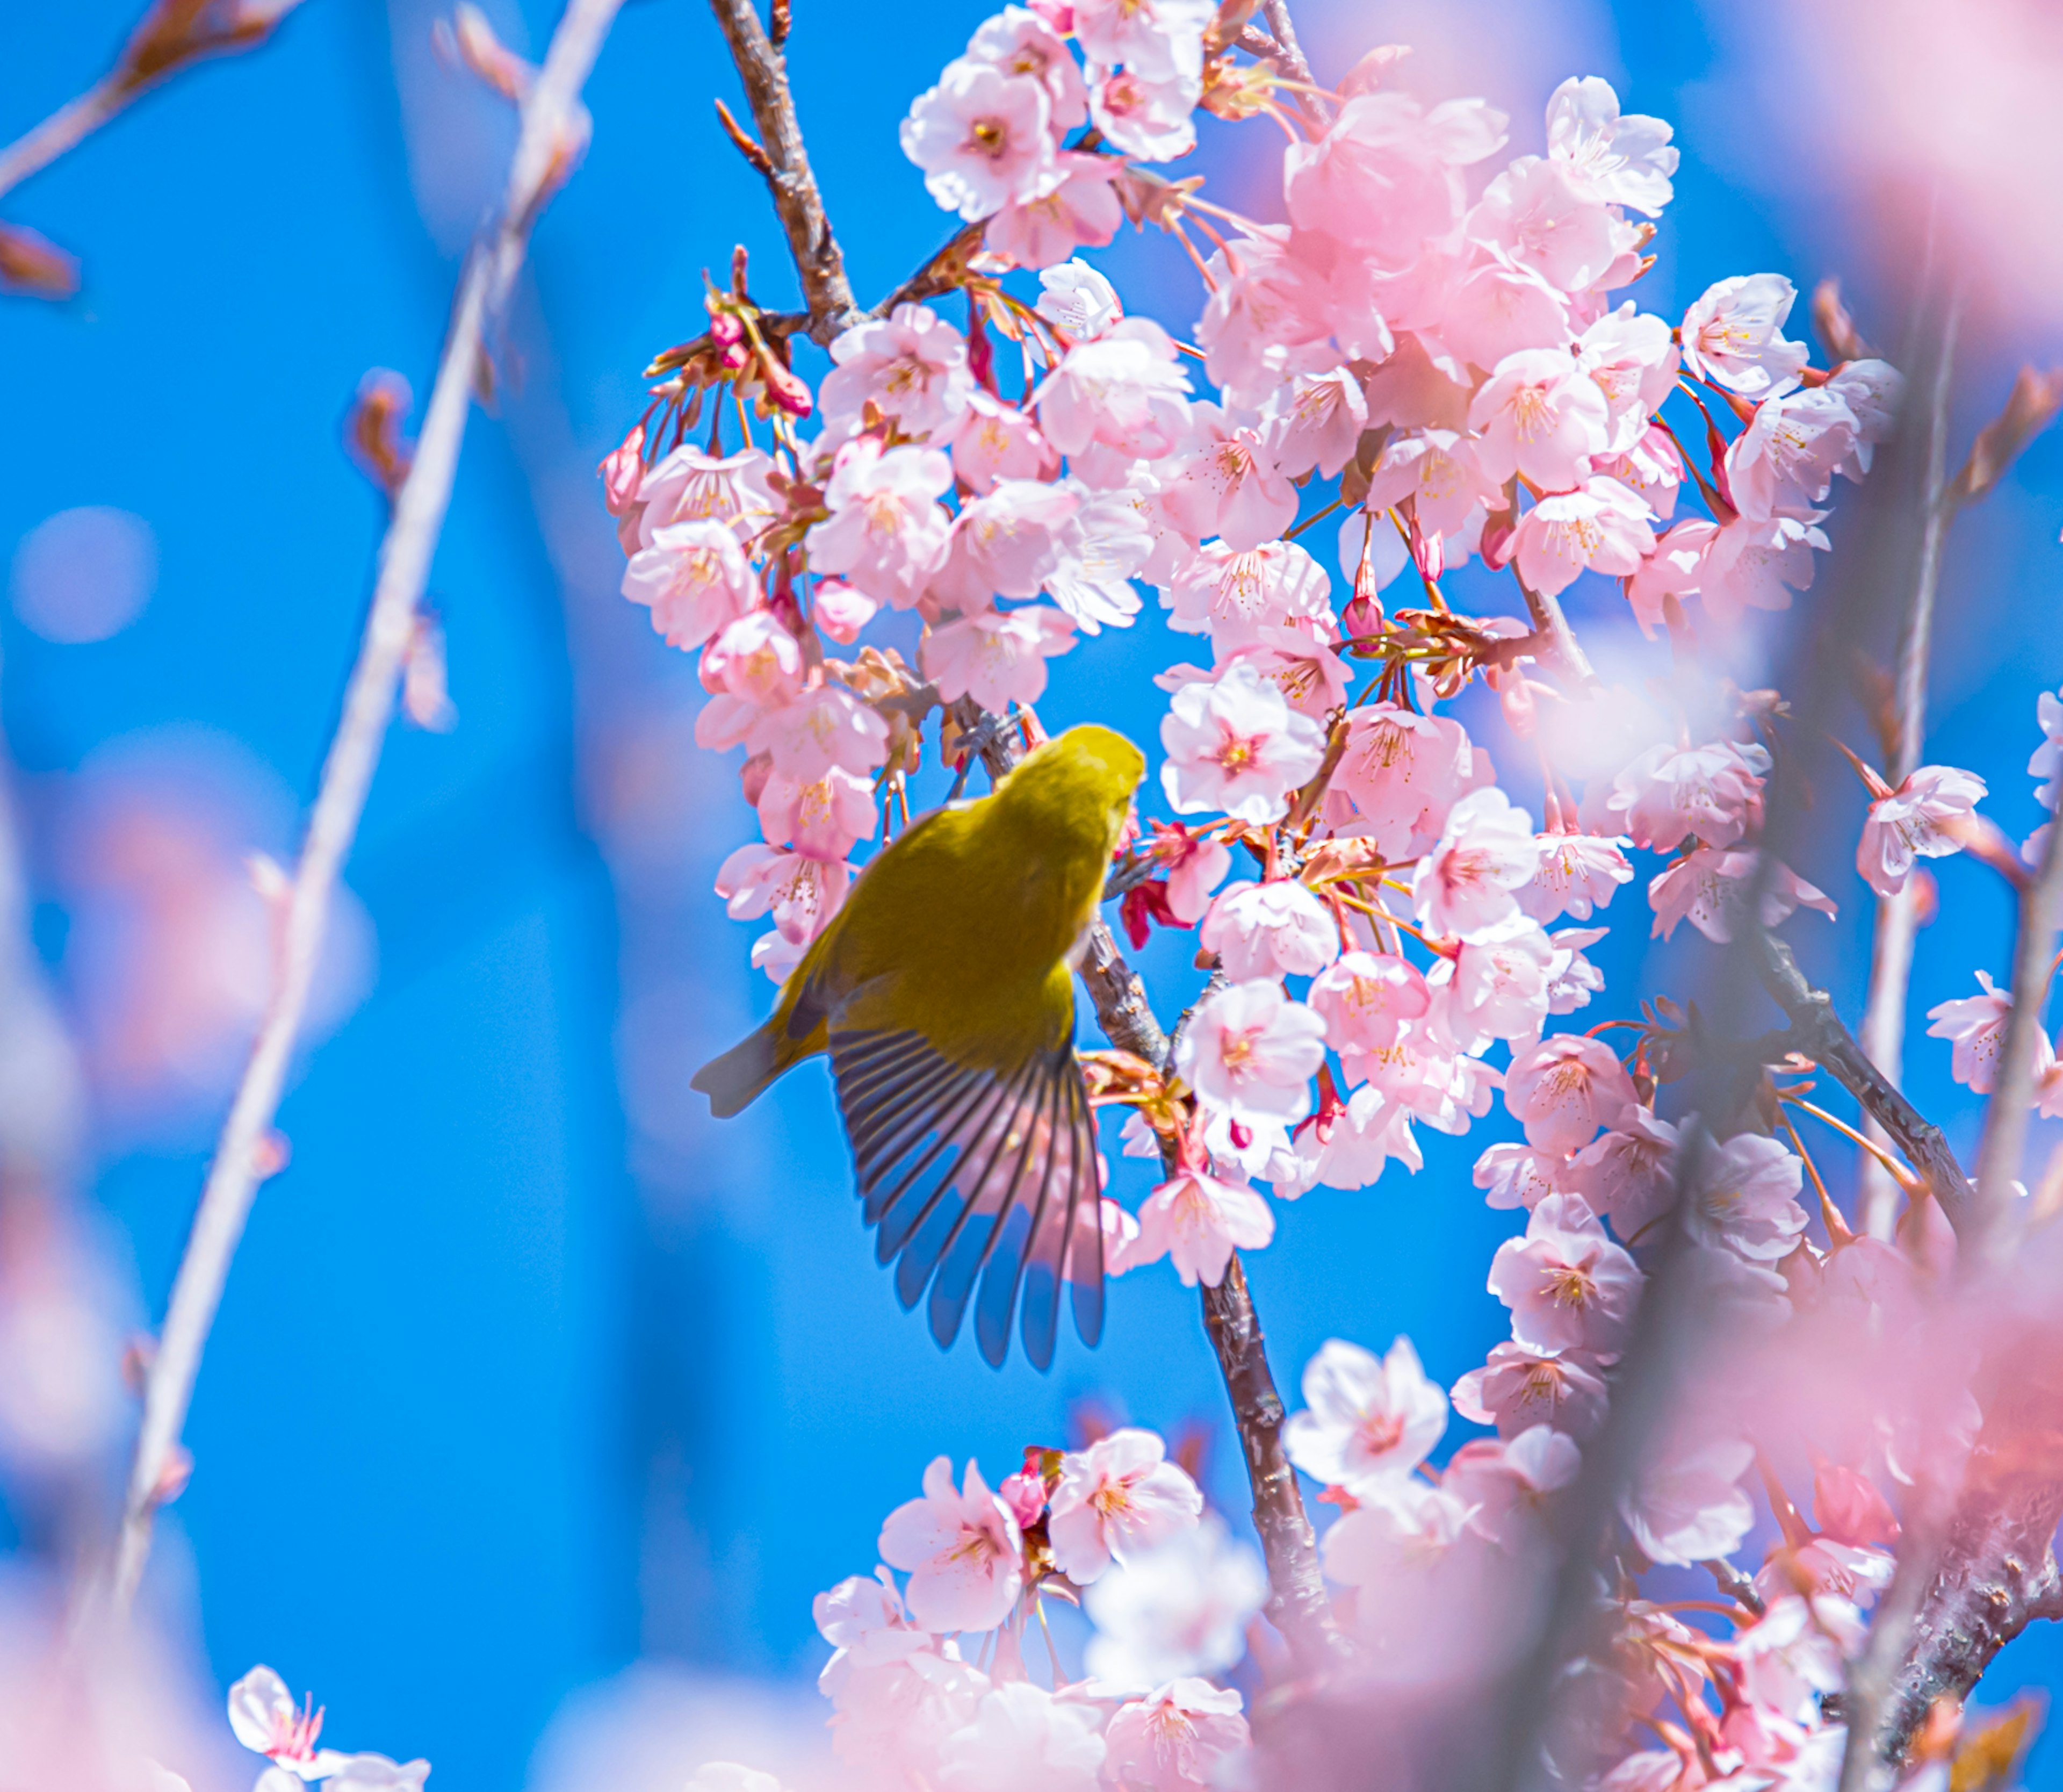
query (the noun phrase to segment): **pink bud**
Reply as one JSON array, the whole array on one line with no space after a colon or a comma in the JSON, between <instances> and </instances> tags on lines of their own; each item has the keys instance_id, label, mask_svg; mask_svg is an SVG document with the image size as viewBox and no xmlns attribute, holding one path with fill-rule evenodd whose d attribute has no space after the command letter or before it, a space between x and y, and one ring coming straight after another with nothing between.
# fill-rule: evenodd
<instances>
[{"instance_id":1,"label":"pink bud","mask_svg":"<svg viewBox=\"0 0 2063 1792\"><path fill-rule=\"evenodd\" d=\"M814 588L812 611L814 620L823 634L840 644L851 645L879 610L875 601L841 581L821 578Z\"/></svg>"},{"instance_id":2,"label":"pink bud","mask_svg":"<svg viewBox=\"0 0 2063 1792\"><path fill-rule=\"evenodd\" d=\"M635 499L644 475L642 452L645 433L642 422L635 426L621 445L601 462L597 470L605 481L605 505L610 516L620 516Z\"/></svg>"},{"instance_id":3,"label":"pink bud","mask_svg":"<svg viewBox=\"0 0 2063 1792\"><path fill-rule=\"evenodd\" d=\"M1043 1476L1029 1471L1021 1471L1006 1478L996 1490L1021 1528L1029 1528L1040 1519L1048 1502Z\"/></svg>"},{"instance_id":4,"label":"pink bud","mask_svg":"<svg viewBox=\"0 0 2063 1792\"><path fill-rule=\"evenodd\" d=\"M1894 1541L1900 1535L1900 1526L1886 1500L1870 1478L1856 1470L1836 1464L1821 1464L1816 1472L1814 1491L1815 1517L1821 1532L1837 1542L1852 1546Z\"/></svg>"},{"instance_id":5,"label":"pink bud","mask_svg":"<svg viewBox=\"0 0 2063 1792\"><path fill-rule=\"evenodd\" d=\"M748 759L741 768L741 780L742 793L748 805L757 807L772 772L772 759L770 752L762 751Z\"/></svg>"}]
</instances>

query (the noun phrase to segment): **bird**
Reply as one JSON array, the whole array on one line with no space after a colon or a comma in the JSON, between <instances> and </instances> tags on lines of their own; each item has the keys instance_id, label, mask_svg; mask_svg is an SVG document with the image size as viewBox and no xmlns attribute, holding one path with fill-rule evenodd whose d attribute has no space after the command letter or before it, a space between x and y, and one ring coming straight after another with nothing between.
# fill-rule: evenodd
<instances>
[{"instance_id":1,"label":"bird","mask_svg":"<svg viewBox=\"0 0 2063 1792\"><path fill-rule=\"evenodd\" d=\"M940 1348L951 1347L972 1300L979 1352L994 1367L1005 1361L1020 1286L1025 1357L1043 1371L1053 1360L1062 1283L1068 1285L1076 1332L1090 1347L1100 1341L1104 1306L1100 1178L1093 1116L1075 1049L1074 959L1100 901L1106 874L1146 767L1140 750L1114 730L1086 723L1034 747L984 798L950 803L920 818L872 858L790 976L769 1020L691 1079L718 1118L738 1113L794 1065L827 1051L867 1224L875 1229L878 1262L896 1262L896 1293L907 1310L929 1289L927 1320Z\"/></svg>"}]
</instances>

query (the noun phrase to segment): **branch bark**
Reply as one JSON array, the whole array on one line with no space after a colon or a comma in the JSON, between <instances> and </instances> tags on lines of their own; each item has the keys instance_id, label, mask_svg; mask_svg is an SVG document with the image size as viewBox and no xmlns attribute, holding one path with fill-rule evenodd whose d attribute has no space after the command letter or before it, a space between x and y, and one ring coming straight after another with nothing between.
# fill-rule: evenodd
<instances>
[{"instance_id":1,"label":"branch bark","mask_svg":"<svg viewBox=\"0 0 2063 1792\"><path fill-rule=\"evenodd\" d=\"M859 316L856 303L806 153L786 70L785 57L762 26L754 0L711 0L713 11L730 48L770 165L764 175L797 270L808 313L806 332L818 344L826 345Z\"/></svg>"},{"instance_id":2,"label":"branch bark","mask_svg":"<svg viewBox=\"0 0 2063 1792\"><path fill-rule=\"evenodd\" d=\"M183 1431L204 1347L262 1173L261 1163L304 1013L340 869L353 840L396 698L398 683L448 502L489 321L501 308L542 204L569 171L571 111L622 0L570 0L528 101L501 211L468 255L417 449L380 552L378 578L338 727L326 757L295 878L286 900L275 985L221 1135L175 1279L163 1329L145 1382L143 1418L130 1473L111 1588L118 1611L131 1605L148 1556L154 1519Z\"/></svg>"},{"instance_id":3,"label":"branch bark","mask_svg":"<svg viewBox=\"0 0 2063 1792\"><path fill-rule=\"evenodd\" d=\"M1346 1647L1333 1622L1312 1527L1281 1439L1285 1410L1266 1356L1265 1339L1237 1253L1220 1287L1201 1288L1204 1322L1227 1387L1253 1495L1253 1516L1264 1548L1271 1588L1269 1613L1307 1671L1317 1672L1341 1658ZM1172 1043L1153 1013L1142 981L1126 960L1104 920L1092 922L1081 975L1105 1033L1113 1044L1164 1069ZM991 780L1007 775L1018 759L1013 732L964 697L951 707L955 722L975 742Z\"/></svg>"},{"instance_id":4,"label":"branch bark","mask_svg":"<svg viewBox=\"0 0 2063 1792\"><path fill-rule=\"evenodd\" d=\"M1262 0L1262 10L1275 42L1276 53L1286 73L1294 80L1307 85L1315 84L1311 68L1304 54L1289 10L1288 0Z\"/></svg>"},{"instance_id":5,"label":"branch bark","mask_svg":"<svg viewBox=\"0 0 2063 1792\"><path fill-rule=\"evenodd\" d=\"M1924 1181L1960 1236L1972 1226L1977 1206L1976 1194L1940 1129L1920 1114L1873 1063L1836 1013L1830 996L1808 983L1788 945L1765 931L1758 936L1757 967L1764 985L1789 1018L1797 1046L1840 1082L1893 1141Z\"/></svg>"}]
</instances>

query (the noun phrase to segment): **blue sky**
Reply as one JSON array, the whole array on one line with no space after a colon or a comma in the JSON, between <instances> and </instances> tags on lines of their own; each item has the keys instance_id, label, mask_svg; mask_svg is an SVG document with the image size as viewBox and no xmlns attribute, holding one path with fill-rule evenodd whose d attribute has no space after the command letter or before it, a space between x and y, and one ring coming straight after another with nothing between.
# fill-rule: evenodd
<instances>
[{"instance_id":1,"label":"blue sky","mask_svg":"<svg viewBox=\"0 0 2063 1792\"><path fill-rule=\"evenodd\" d=\"M794 292L762 188L715 130L706 96L736 92L712 22L687 0L627 6L589 87L594 148L544 223L509 328L497 414L476 413L433 582L460 726L392 736L349 871L360 947L282 1110L293 1162L261 1195L212 1343L189 1430L197 1474L167 1522L154 1596L225 1681L263 1659L327 1702L340 1740L433 1759L443 1792L512 1786L559 1701L646 1650L756 1674L813 1667L809 1596L872 1561L875 1527L939 1450L1003 1472L1090 1395L1157 1427L1223 1411L1192 1299L1163 1269L1117 1285L1103 1349L1064 1348L1050 1377L936 1352L871 1266L820 1071L794 1076L738 1122L712 1125L685 1078L770 1000L708 882L750 826L729 767L692 751L693 672L614 592L621 564L591 470L638 414L646 356L697 330L702 277L742 242L767 302ZM0 615L0 714L29 824L41 948L83 1023L134 920L80 868L82 817L148 773L153 802L283 856L314 781L368 593L381 506L338 448L340 419L363 373L390 366L427 392L456 262L511 140L506 116L430 56L424 0L309 0L269 48L186 75L6 203L84 260L85 288L65 306L0 302L10 421L0 457L0 557L54 512L100 504L143 517L156 539L155 585L139 619L105 642L60 646ZM1487 0L1381 8L1334 1L1301 9L1313 62L1333 74L1375 42L1420 40L1428 87L1490 94L1531 147L1546 94L1564 74L1599 73L1677 125L1685 161L1642 304L1667 315L1728 272L1845 273L1859 316L1884 338L1870 189L1833 179L1763 92L1743 25L1687 7ZM1508 1224L1467 1183L1477 1142L1432 1141L1421 1176L1289 1206L1251 1275L1285 1387L1324 1338L1412 1335L1434 1375L1451 1381L1505 1331L1482 1275ZM2063 453L2046 441L1953 538L1929 754L1993 776L2002 824L2025 832L2035 692L2063 679L2053 619ZM790 52L802 118L858 292L886 292L948 233L895 142L895 121L986 11L963 0L874 18L804 0ZM103 1090L89 1198L145 1311L160 1311L221 1105L218 1069L138 1097ZM103 68L131 17L127 0L82 0L14 20L0 79L0 135L14 135ZM1152 618L1057 663L1048 723L1098 717L1149 736L1160 700L1145 675L1179 653ZM1953 928L1922 937L1915 1004L1966 993L1973 962L2005 971L2006 904L1974 866L1942 871ZM1127 236L1100 258L1136 304L1184 327L1199 304L1192 272L1164 240ZM1260 127L1208 131L1197 163L1228 203L1266 208L1277 146ZM2021 320L1969 357L1964 433L2056 334ZM1912 1086L1967 1149L1974 1110L1922 1043ZM1190 986L1178 940L1146 954L1164 1006ZM1853 912L1860 889L1837 844L1808 872ZM542 44L547 11L489 7L513 42ZM1634 916L1607 964L1620 992L1642 974ZM1220 1432L1212 1488L1237 1510L1237 1459ZM1823 964L1852 998L1860 946ZM1616 598L1603 590L1575 605L1605 633ZM2022 1645L2029 1677L2058 1658L2048 1641Z\"/></svg>"}]
</instances>

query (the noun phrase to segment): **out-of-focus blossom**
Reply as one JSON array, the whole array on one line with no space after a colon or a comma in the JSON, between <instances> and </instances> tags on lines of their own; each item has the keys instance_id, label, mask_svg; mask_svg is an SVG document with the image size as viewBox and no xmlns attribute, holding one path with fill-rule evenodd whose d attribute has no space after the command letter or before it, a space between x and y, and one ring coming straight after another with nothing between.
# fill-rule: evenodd
<instances>
[{"instance_id":1,"label":"out-of-focus blossom","mask_svg":"<svg viewBox=\"0 0 2063 1792\"><path fill-rule=\"evenodd\" d=\"M1688 1230L1703 1242L1723 1246L1751 1260L1769 1262L1788 1254L1806 1226L1806 1216L1796 1198L1802 1184L1803 1166L1800 1158L1775 1140L1745 1132L1716 1146L1708 1142L1696 1153L1688 1214Z\"/></svg>"},{"instance_id":2,"label":"out-of-focus blossom","mask_svg":"<svg viewBox=\"0 0 2063 1792\"><path fill-rule=\"evenodd\" d=\"M1101 247L1112 242L1124 219L1122 207L1112 183L1119 167L1108 157L1067 153L1056 158L1060 181L1050 190L1030 197L1012 199L990 219L983 240L989 249L1027 268L1048 268L1069 258L1079 247Z\"/></svg>"},{"instance_id":3,"label":"out-of-focus blossom","mask_svg":"<svg viewBox=\"0 0 2063 1792\"><path fill-rule=\"evenodd\" d=\"M1580 1440L1593 1433L1605 1415L1608 1398L1607 1386L1595 1367L1578 1354L1535 1350L1514 1341L1495 1346L1483 1367L1465 1375L1454 1386L1454 1410L1475 1423L1495 1424L1500 1435L1508 1439L1546 1424Z\"/></svg>"},{"instance_id":4,"label":"out-of-focus blossom","mask_svg":"<svg viewBox=\"0 0 2063 1792\"><path fill-rule=\"evenodd\" d=\"M1459 1540L1467 1521L1468 1508L1450 1493L1405 1479L1387 1490L1386 1496L1363 1502L1335 1521L1322 1538L1322 1553L1326 1574L1345 1585L1394 1593L1397 1582L1434 1572Z\"/></svg>"},{"instance_id":5,"label":"out-of-focus blossom","mask_svg":"<svg viewBox=\"0 0 2063 1792\"><path fill-rule=\"evenodd\" d=\"M1724 852L1703 846L1655 877L1648 891L1655 916L1652 934L1667 939L1686 918L1715 944L1730 944L1739 925L1750 891L1760 881L1763 884L1759 919L1763 927L1775 927L1800 906L1813 908L1832 917L1836 906L1824 894L1779 862L1770 868L1765 880L1759 872L1758 852Z\"/></svg>"},{"instance_id":6,"label":"out-of-focus blossom","mask_svg":"<svg viewBox=\"0 0 2063 1792\"><path fill-rule=\"evenodd\" d=\"M772 770L806 783L814 782L834 767L856 775L868 773L886 762L888 726L877 712L842 686L825 684L807 691L795 701L766 713L754 723L745 739L752 752L767 754Z\"/></svg>"},{"instance_id":7,"label":"out-of-focus blossom","mask_svg":"<svg viewBox=\"0 0 2063 1792\"><path fill-rule=\"evenodd\" d=\"M995 1686L983 1697L974 1722L947 1740L939 1769L938 1784L950 1792L1096 1792L1106 1752L1100 1715L1092 1708L1060 1697L1026 1681L1018 1680Z\"/></svg>"},{"instance_id":8,"label":"out-of-focus blossom","mask_svg":"<svg viewBox=\"0 0 2063 1792\"><path fill-rule=\"evenodd\" d=\"M1723 1438L1670 1449L1647 1467L1621 1504L1622 1514L1639 1545L1652 1562L1682 1566L1730 1556L1747 1535L1753 1517L1751 1500L1738 1484L1753 1460L1753 1447L1744 1440Z\"/></svg>"},{"instance_id":9,"label":"out-of-focus blossom","mask_svg":"<svg viewBox=\"0 0 2063 1792\"><path fill-rule=\"evenodd\" d=\"M1426 1378L1409 1338L1398 1337L1384 1358L1344 1340L1329 1339L1306 1365L1301 1383L1306 1409L1291 1416L1284 1432L1285 1446L1295 1465L1329 1486L1342 1486L1360 1496L1410 1474L1424 1461L1445 1432L1449 1403L1444 1391Z\"/></svg>"},{"instance_id":10,"label":"out-of-focus blossom","mask_svg":"<svg viewBox=\"0 0 2063 1792\"><path fill-rule=\"evenodd\" d=\"M1181 1792L1218 1786L1251 1741L1239 1693L1193 1677L1180 1677L1159 1688L1145 1698L1127 1702L1112 1715L1106 1728L1106 1781L1120 1786L1151 1789L1151 1792Z\"/></svg>"},{"instance_id":11,"label":"out-of-focus blossom","mask_svg":"<svg viewBox=\"0 0 2063 1792\"><path fill-rule=\"evenodd\" d=\"M1207 1513L1200 1524L1102 1575L1084 1595L1084 1607L1097 1630L1087 1648L1086 1666L1100 1680L1140 1691L1180 1676L1220 1672L1235 1665L1244 1653L1245 1627L1268 1597L1268 1583L1259 1556L1250 1544L1230 1539L1222 1520Z\"/></svg>"},{"instance_id":12,"label":"out-of-focus blossom","mask_svg":"<svg viewBox=\"0 0 2063 1792\"><path fill-rule=\"evenodd\" d=\"M1063 1459L1060 1482L1052 1493L1048 1529L1056 1563L1078 1585L1088 1585L1115 1563L1129 1562L1196 1523L1202 1512L1202 1495L1185 1470L1165 1460L1163 1440L1151 1432L1124 1428Z\"/></svg>"},{"instance_id":13,"label":"out-of-focus blossom","mask_svg":"<svg viewBox=\"0 0 2063 1792\"><path fill-rule=\"evenodd\" d=\"M950 1459L941 1455L924 1472L923 1496L899 1507L888 1516L879 1547L883 1560L910 1573L906 1597L911 1615L926 1629L938 1633L987 1630L1001 1623L1015 1604L1023 1585L1021 1539L1018 1524L1006 1505L991 1492L974 1462L969 1461L959 1489L954 1487Z\"/></svg>"},{"instance_id":14,"label":"out-of-focus blossom","mask_svg":"<svg viewBox=\"0 0 2063 1792\"><path fill-rule=\"evenodd\" d=\"M1673 1205L1676 1194L1677 1128L1659 1119L1647 1108L1634 1107L1623 1112L1612 1130L1581 1151L1558 1174L1558 1186L1581 1195L1595 1212L1610 1219L1621 1239L1637 1242L1651 1224Z\"/></svg>"}]
</instances>

